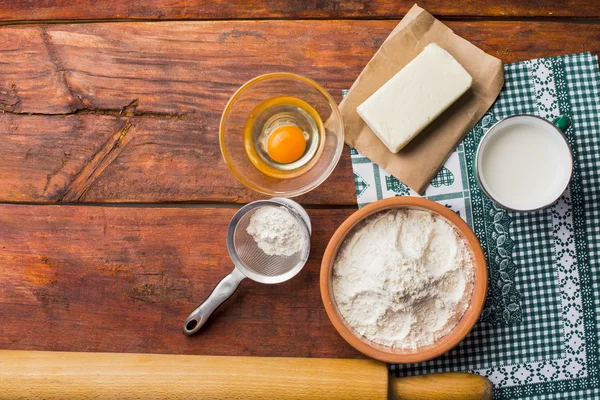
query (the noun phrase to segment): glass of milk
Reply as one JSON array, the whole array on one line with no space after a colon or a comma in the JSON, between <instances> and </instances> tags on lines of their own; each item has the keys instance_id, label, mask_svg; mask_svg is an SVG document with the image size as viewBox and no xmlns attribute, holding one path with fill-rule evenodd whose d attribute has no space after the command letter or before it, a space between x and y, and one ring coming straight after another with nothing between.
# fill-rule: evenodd
<instances>
[{"instance_id":1,"label":"glass of milk","mask_svg":"<svg viewBox=\"0 0 600 400\"><path fill-rule=\"evenodd\" d=\"M477 178L482 189L489 198L501 207L514 211L522 212L539 210L548 207L558 200L567 187L571 178L573 167L573 160L571 151L563 131L569 127L571 121L565 116L556 118L552 123L535 115L520 114L507 117L493 125L484 135L477 149L475 164Z\"/></svg>"}]
</instances>

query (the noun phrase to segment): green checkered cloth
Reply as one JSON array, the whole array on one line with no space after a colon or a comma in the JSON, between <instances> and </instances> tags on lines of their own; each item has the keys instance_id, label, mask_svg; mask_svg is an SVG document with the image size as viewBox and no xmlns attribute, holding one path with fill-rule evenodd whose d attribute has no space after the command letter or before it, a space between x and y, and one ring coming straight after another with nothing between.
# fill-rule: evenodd
<instances>
[{"instance_id":1,"label":"green checkered cloth","mask_svg":"<svg viewBox=\"0 0 600 400\"><path fill-rule=\"evenodd\" d=\"M391 372L397 376L447 371L468 371L486 376L494 383L494 397L500 399L572 399L600 398L600 374L598 362L600 311L600 76L597 57L584 53L505 65L505 85L496 102L450 157L422 196L448 206L469 223L481 242L487 259L489 271L489 290L482 316L470 334L455 348L443 356L431 361L412 365L390 365ZM566 134L574 156L574 172L570 186L556 205L540 212L530 213L509 212L493 204L482 192L473 173L473 157L482 135L497 121L507 116L522 113L535 114L550 120L559 115L568 115L573 122ZM352 148L351 155L358 202L361 207L382 198L418 194Z\"/></svg>"}]
</instances>

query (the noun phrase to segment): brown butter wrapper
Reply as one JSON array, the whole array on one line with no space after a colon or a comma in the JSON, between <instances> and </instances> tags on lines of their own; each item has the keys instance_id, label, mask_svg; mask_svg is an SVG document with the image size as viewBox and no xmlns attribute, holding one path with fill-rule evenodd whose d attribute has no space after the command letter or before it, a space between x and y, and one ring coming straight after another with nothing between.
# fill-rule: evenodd
<instances>
[{"instance_id":1,"label":"brown butter wrapper","mask_svg":"<svg viewBox=\"0 0 600 400\"><path fill-rule=\"evenodd\" d=\"M419 194L423 193L432 179L458 144L475 125L495 101L504 83L503 65L500 60L486 53L468 41L458 36L449 28L419 6L414 5L388 37L361 73L339 106L343 118L345 129L345 142L359 151ZM435 43L450 53L469 73L473 79L472 87L460 98L419 134L406 146L397 153L391 153L356 112L356 108L413 59L430 43Z\"/></svg>"}]
</instances>

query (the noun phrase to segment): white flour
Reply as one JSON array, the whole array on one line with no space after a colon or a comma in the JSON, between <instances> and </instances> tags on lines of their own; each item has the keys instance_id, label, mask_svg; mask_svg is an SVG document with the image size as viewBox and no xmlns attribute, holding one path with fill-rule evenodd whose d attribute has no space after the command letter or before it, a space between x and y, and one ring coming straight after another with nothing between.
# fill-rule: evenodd
<instances>
[{"instance_id":1,"label":"white flour","mask_svg":"<svg viewBox=\"0 0 600 400\"><path fill-rule=\"evenodd\" d=\"M343 317L349 325L366 338L380 344L397 348L414 349L432 344L452 330L467 309L472 294L474 266L472 257L465 241L448 222L436 215L428 212L413 210L396 210L375 215L356 228L345 241L334 263L333 280L334 298Z\"/></svg>"},{"instance_id":2,"label":"white flour","mask_svg":"<svg viewBox=\"0 0 600 400\"><path fill-rule=\"evenodd\" d=\"M256 210L250 218L249 224L246 230L253 238L260 249L267 254L273 256L290 256L301 250L305 245L305 239L302 232L300 224L294 216L287 210L283 207L269 206L264 206Z\"/></svg>"}]
</instances>

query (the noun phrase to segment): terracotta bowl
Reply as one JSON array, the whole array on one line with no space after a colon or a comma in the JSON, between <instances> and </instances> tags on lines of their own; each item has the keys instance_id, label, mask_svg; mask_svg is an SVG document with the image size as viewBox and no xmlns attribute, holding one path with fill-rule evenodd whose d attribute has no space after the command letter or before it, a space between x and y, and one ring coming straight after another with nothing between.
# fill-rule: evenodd
<instances>
[{"instance_id":1,"label":"terracotta bowl","mask_svg":"<svg viewBox=\"0 0 600 400\"><path fill-rule=\"evenodd\" d=\"M353 214L341 224L331 239L327 247L322 261L320 277L320 289L322 298L327 314L338 333L353 347L366 355L378 360L391 363L413 363L429 360L444 354L458 344L470 331L479 317L486 297L488 276L486 263L483 251L479 242L472 230L455 212L433 201L415 197L396 197L378 201L364 207ZM397 349L372 342L361 335L348 325L339 312L333 296L332 281L333 265L339 249L347 235L352 231L354 227L372 215L384 211L398 208L425 210L441 216L454 226L467 242L471 250L475 263L473 291L470 304L465 313L456 326L446 335L433 344L414 350L407 350Z\"/></svg>"}]
</instances>

